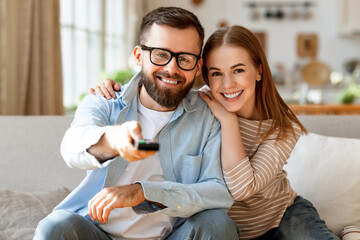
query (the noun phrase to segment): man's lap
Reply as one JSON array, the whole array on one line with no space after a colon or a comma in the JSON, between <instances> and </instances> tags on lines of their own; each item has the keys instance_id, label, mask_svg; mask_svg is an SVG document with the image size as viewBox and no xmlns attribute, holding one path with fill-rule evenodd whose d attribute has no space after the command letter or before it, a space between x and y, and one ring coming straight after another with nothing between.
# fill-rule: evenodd
<instances>
[{"instance_id":1,"label":"man's lap","mask_svg":"<svg viewBox=\"0 0 360 240\"><path fill-rule=\"evenodd\" d=\"M65 238L66 239L79 239L96 240L101 239L110 240L111 238L97 226L84 217L75 213L62 210L56 210L41 221L40 221L36 230L35 240L51 239L53 240ZM223 239L236 240L238 239L237 226L231 219L224 210L216 209L210 209L198 213L190 217L180 226L171 233L167 238L168 240L205 239Z\"/></svg>"}]
</instances>

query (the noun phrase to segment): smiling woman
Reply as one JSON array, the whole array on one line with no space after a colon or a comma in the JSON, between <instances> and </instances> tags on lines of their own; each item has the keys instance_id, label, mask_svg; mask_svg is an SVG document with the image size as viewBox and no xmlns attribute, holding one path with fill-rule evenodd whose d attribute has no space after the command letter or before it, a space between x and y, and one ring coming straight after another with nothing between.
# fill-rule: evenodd
<instances>
[{"instance_id":1,"label":"smiling woman","mask_svg":"<svg viewBox=\"0 0 360 240\"><path fill-rule=\"evenodd\" d=\"M261 80L261 69L254 66L247 49L224 45L213 50L209 55L207 61L209 85L212 90L213 96L225 107L227 111L236 112L240 116L247 118L255 119L258 118L257 113L255 110L255 90L256 82ZM228 56L226 58L221 58L224 56ZM255 78L258 81L254 81Z\"/></svg>"},{"instance_id":2,"label":"smiling woman","mask_svg":"<svg viewBox=\"0 0 360 240\"><path fill-rule=\"evenodd\" d=\"M203 57L203 76L211 91L206 91L200 94L221 124L221 160L226 184L235 202L228 213L238 225L241 231L240 240L255 239L259 240L270 239L338 239L326 226L311 203L297 194L292 188L283 168L287 161L301 134L308 132L277 92L266 57L258 41L252 32L241 26L232 26L217 30L209 38L204 46Z\"/></svg>"}]
</instances>

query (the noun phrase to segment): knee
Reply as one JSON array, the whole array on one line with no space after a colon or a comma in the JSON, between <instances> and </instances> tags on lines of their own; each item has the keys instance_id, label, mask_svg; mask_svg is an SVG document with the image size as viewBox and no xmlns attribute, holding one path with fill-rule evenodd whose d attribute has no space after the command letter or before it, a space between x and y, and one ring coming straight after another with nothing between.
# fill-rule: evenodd
<instances>
[{"instance_id":1,"label":"knee","mask_svg":"<svg viewBox=\"0 0 360 240\"><path fill-rule=\"evenodd\" d=\"M209 233L211 233L212 239L227 239L232 240L234 239L239 240L239 232L238 228L236 224L228 215L224 210L218 209L209 209L211 210L206 210L199 213L191 217L192 222L194 225L194 227L200 229Z\"/></svg>"},{"instance_id":2,"label":"knee","mask_svg":"<svg viewBox=\"0 0 360 240\"><path fill-rule=\"evenodd\" d=\"M36 229L34 239L38 240L53 239L64 239L65 235L75 230L74 227L82 225L78 223L81 222L83 217L77 214L71 212L60 210L58 210L53 212L39 222Z\"/></svg>"}]
</instances>

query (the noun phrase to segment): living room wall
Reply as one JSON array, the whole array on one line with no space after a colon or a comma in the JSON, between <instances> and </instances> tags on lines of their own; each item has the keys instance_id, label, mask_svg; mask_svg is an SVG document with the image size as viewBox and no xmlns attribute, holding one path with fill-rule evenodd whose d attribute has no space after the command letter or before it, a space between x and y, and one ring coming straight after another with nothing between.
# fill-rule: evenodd
<instances>
[{"instance_id":1,"label":"living room wall","mask_svg":"<svg viewBox=\"0 0 360 240\"><path fill-rule=\"evenodd\" d=\"M332 70L341 71L343 63L352 58L359 58L360 54L360 35L349 37L340 36L338 29L338 0L318 0L308 1L314 4L310 8L312 17L305 20L300 19L294 20L290 20L286 18L279 20L261 18L255 21L250 19L250 8L246 5L251 1L247 0L203 0L201 4L196 5L190 0L148 0L148 7L151 9L161 6L177 6L185 8L193 12L197 15L204 26L206 34L206 39L218 26L219 22L225 21L230 25L242 25L254 31L262 31L266 33L267 56L271 66L279 64L283 64L289 71L293 69L296 63L300 60L296 53L297 35L300 33L317 33L318 41L317 59L327 64ZM304 1L277 0L277 1L266 0L250 2L261 3L283 3L306 2Z\"/></svg>"}]
</instances>

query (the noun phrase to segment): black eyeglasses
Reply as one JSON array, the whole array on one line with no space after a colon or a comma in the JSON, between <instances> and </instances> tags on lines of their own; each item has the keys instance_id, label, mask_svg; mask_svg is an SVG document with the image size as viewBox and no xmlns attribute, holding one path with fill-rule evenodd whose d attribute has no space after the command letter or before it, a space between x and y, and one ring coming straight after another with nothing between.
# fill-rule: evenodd
<instances>
[{"instance_id":1,"label":"black eyeglasses","mask_svg":"<svg viewBox=\"0 0 360 240\"><path fill-rule=\"evenodd\" d=\"M159 66L164 66L168 64L174 56L176 59L176 61L179 68L185 71L190 71L194 69L197 63L201 56L190 53L183 52L175 53L171 51L165 49L159 48L150 47L143 45L141 45L142 50L146 50L150 51L150 60L152 64Z\"/></svg>"}]
</instances>

